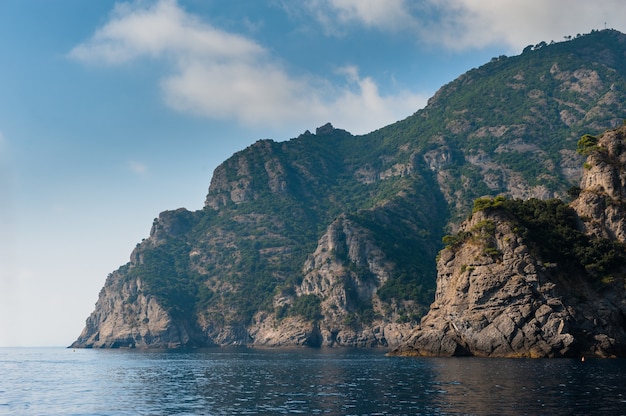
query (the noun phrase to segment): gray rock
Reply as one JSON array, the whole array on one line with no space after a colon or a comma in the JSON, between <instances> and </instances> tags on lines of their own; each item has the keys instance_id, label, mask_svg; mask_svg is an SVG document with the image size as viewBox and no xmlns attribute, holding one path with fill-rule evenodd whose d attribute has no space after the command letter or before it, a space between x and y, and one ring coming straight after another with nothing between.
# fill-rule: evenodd
<instances>
[{"instance_id":1,"label":"gray rock","mask_svg":"<svg viewBox=\"0 0 626 416\"><path fill-rule=\"evenodd\" d=\"M516 231L515 221L506 211L497 209L477 212L459 228L470 236L462 244L444 249L439 255L436 297L430 309L408 341L391 353L401 355L439 356L462 355L509 357L569 357L582 355L609 356L624 356L626 352L626 305L623 275L615 277L615 284L596 285L586 274L563 276L556 265L545 264L535 250L530 249L534 243L523 239ZM581 183L582 193L571 205L581 218L581 225L588 234L626 242L626 216L623 208L626 196L626 127L603 134L598 143L598 148L589 155Z\"/></svg>"}]
</instances>

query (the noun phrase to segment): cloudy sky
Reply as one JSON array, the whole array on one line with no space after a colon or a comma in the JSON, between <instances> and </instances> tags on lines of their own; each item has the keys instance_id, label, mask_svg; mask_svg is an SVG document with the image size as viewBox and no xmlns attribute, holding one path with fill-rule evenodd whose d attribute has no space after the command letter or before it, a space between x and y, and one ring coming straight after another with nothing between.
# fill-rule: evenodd
<instances>
[{"instance_id":1,"label":"cloudy sky","mask_svg":"<svg viewBox=\"0 0 626 416\"><path fill-rule=\"evenodd\" d=\"M69 345L80 333L108 273L127 262L134 245L148 235L152 220L162 211L181 207L201 209L214 167L231 155L260 139L285 140L329 122L354 133L365 133L413 114L443 84L499 55L518 55L525 46L607 27L626 32L626 3L621 0L317 0L182 0L138 1L33 0L0 0L0 346Z\"/></svg>"}]
</instances>

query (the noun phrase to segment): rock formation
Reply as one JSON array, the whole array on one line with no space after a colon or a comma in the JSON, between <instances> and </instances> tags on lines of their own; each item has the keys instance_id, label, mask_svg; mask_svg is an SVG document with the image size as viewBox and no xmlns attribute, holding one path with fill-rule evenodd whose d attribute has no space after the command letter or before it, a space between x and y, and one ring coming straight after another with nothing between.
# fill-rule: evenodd
<instances>
[{"instance_id":1,"label":"rock formation","mask_svg":"<svg viewBox=\"0 0 626 416\"><path fill-rule=\"evenodd\" d=\"M202 334L189 327L188 323L183 320L175 320L161 305L154 296L143 294L141 279L124 279L123 268L110 274L100 294L96 309L87 320L85 328L72 346L76 347L105 348L173 348L184 346L194 346L207 345Z\"/></svg>"},{"instance_id":2,"label":"rock formation","mask_svg":"<svg viewBox=\"0 0 626 416\"><path fill-rule=\"evenodd\" d=\"M250 345L270 347L285 346L397 347L415 326L409 322L395 323L388 309L376 293L393 272L393 268L366 229L344 216L333 222L319 241L315 251L304 264L302 282L293 290L281 291L273 297L273 309L258 311L249 325L218 324L205 315L187 316L170 312L144 289L141 274L135 273L146 260L145 256L149 249L166 245L168 240L187 231L190 212L181 209L176 212L164 212L155 222L149 239L144 240L133 252L130 263L109 275L95 308L79 338L74 342L73 347L117 348L121 347L140 348L165 348L222 345ZM309 296L316 301L316 316L289 316L286 311L302 296ZM191 250L191 257L200 256Z\"/></svg>"},{"instance_id":3,"label":"rock formation","mask_svg":"<svg viewBox=\"0 0 626 416\"><path fill-rule=\"evenodd\" d=\"M229 158L214 170L204 208L193 213L184 209L163 212L155 219L149 237L138 244L127 263L109 276L84 330L73 347L163 347L220 345L394 347L405 343L434 298L438 255L444 230L458 230L475 200L485 195L506 195L513 198L565 198L568 189L584 172L583 189L573 206L579 214L579 223L599 246L581 254L585 262L569 268L538 250L532 236L519 232L518 219L508 211L487 210L462 227L470 245L453 244L439 257L439 287L435 304L448 311L444 322L431 312L422 325L447 331L444 345L430 354L477 353L474 344L482 345L486 355L568 355L594 345L593 337L607 336L599 354L612 355L621 341L612 328L618 302L620 275L605 273L617 249L609 241L624 240L621 144L610 148L589 138L585 151L606 147L606 152L590 154L587 168L582 170L582 156L575 151L576 140L584 133L602 131L620 124L626 110L625 35L608 29L568 41L525 50L520 56L497 58L442 87L424 108L405 119L359 137L328 124L287 141L260 140ZM463 306L476 304L487 309L463 322ZM493 342L486 335L514 327L513 333ZM595 258L599 247L607 247L607 259ZM519 307L499 314L497 305ZM526 340L532 335L541 338L545 344ZM580 324L590 337L578 336ZM613 171L614 182L602 182ZM460 298L452 300L457 283ZM602 291L610 288L614 294L605 297ZM600 299L609 303L600 309Z\"/></svg>"},{"instance_id":4,"label":"rock formation","mask_svg":"<svg viewBox=\"0 0 626 416\"><path fill-rule=\"evenodd\" d=\"M570 258L547 259L539 248L544 242L531 240L523 231L519 219L496 201L476 213L462 225L456 240L439 254L436 296L430 310L408 342L392 353L401 355L442 356L468 355L498 357L568 357L586 355L605 357L626 355L626 300L624 288L624 227L625 216L623 208L626 201L626 127L617 130L607 132L585 152L589 152L578 198L571 205L579 217L579 225L594 243L602 243L620 253L604 252L604 256L614 255L615 260L598 275L591 266L574 267Z\"/></svg>"},{"instance_id":5,"label":"rock formation","mask_svg":"<svg viewBox=\"0 0 626 416\"><path fill-rule=\"evenodd\" d=\"M583 174L581 182L581 191L578 197L571 205L583 220L586 231L600 237L615 239L626 243L626 145L625 128L620 129L607 131L598 139L588 136L583 137L591 142L586 149L580 149L584 153L588 153L588 159L584 166Z\"/></svg>"},{"instance_id":6,"label":"rock formation","mask_svg":"<svg viewBox=\"0 0 626 416\"><path fill-rule=\"evenodd\" d=\"M305 278L292 294L278 294L274 300L275 309L294 302L295 298L308 295L320 300L320 315L316 322L300 318L276 319L266 313L258 313L250 331L253 345L271 346L300 345L312 346L393 347L400 345L415 325L408 323L394 323L384 308L384 304L375 293L387 281L393 269L367 230L343 216L328 226L327 232L321 237L313 254L305 263L303 273ZM362 315L364 311L368 311L367 316Z\"/></svg>"}]
</instances>

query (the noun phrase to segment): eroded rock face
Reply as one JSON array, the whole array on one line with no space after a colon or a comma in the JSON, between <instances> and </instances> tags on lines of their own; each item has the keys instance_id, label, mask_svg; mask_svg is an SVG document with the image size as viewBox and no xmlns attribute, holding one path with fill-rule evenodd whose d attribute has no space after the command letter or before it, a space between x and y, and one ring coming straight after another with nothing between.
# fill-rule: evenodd
<instances>
[{"instance_id":1,"label":"eroded rock face","mask_svg":"<svg viewBox=\"0 0 626 416\"><path fill-rule=\"evenodd\" d=\"M462 226L461 231L472 232L474 241L465 243L458 249L448 248L442 251L438 263L438 282L435 300L428 314L422 319L421 328L409 342L405 353L430 356L476 355L481 356L543 356L566 352L573 341L572 336L562 331L569 317L566 309L552 293L554 286L547 278L545 269L532 258L524 241L515 234L506 218L492 217L480 212ZM491 255L486 251L487 247L492 247Z\"/></svg>"},{"instance_id":2,"label":"eroded rock face","mask_svg":"<svg viewBox=\"0 0 626 416\"><path fill-rule=\"evenodd\" d=\"M553 264L544 264L523 238L516 234L514 223L502 211L489 213L479 212L463 225L462 230L473 234L468 241L455 248L446 248L440 253L436 297L428 314L422 319L420 327L408 342L393 352L402 355L437 356L536 357L573 357L581 355L620 356L626 352L626 339L624 315L626 308L623 298L623 289L615 293L598 292L583 276L562 276Z\"/></svg>"},{"instance_id":3,"label":"eroded rock face","mask_svg":"<svg viewBox=\"0 0 626 416\"><path fill-rule=\"evenodd\" d=\"M626 302L623 271L606 276L601 282L590 278L584 268L574 272L544 261L537 250L538 242L527 240L519 231L518 224L508 211L500 209L490 209L477 212L460 227L460 234L465 238L443 250L439 257L436 295L430 310L408 342L395 350L393 354L427 356L453 356L466 355L498 357L570 357L584 355L607 356L624 356L626 352ZM571 205L579 215L581 227L591 236L624 241L626 216L623 209L626 196L626 147L623 143L626 132L625 128L603 134L588 158L579 196Z\"/></svg>"},{"instance_id":4,"label":"eroded rock face","mask_svg":"<svg viewBox=\"0 0 626 416\"><path fill-rule=\"evenodd\" d=\"M549 271L533 257L524 241L514 233L512 224L499 214L493 217L480 212L462 226L462 231L473 233L472 241L465 243L459 249L449 248L442 251L438 263L438 282L436 296L429 313L422 319L421 328L401 351L406 354L434 356L474 355L478 356L531 357L567 355L575 339L568 331L572 317L569 310L555 293L555 286L549 277Z\"/></svg>"},{"instance_id":5,"label":"eroded rock face","mask_svg":"<svg viewBox=\"0 0 626 416\"><path fill-rule=\"evenodd\" d=\"M142 281L138 279L125 279L123 274L119 270L110 274L104 287L101 292L94 311L87 320L86 325L81 334L71 347L78 348L172 348L184 346L195 346L200 344L202 336L189 328L185 322L174 319L157 301L154 297L144 295L142 289Z\"/></svg>"},{"instance_id":6,"label":"eroded rock face","mask_svg":"<svg viewBox=\"0 0 626 416\"><path fill-rule=\"evenodd\" d=\"M313 295L320 299L320 318L315 322L297 317L279 319L268 313L258 313L254 324L250 329L253 345L270 346L300 345L304 346L385 347L395 347L404 341L415 325L408 323L394 323L375 293L387 280L392 272L391 267L384 254L376 245L366 230L343 215L329 226L326 233L320 238L317 248L304 265L304 279L293 295L277 295L274 301L276 307L286 304L291 304L297 296ZM360 320L355 318L355 311L364 305L369 305L380 317Z\"/></svg>"},{"instance_id":7,"label":"eroded rock face","mask_svg":"<svg viewBox=\"0 0 626 416\"><path fill-rule=\"evenodd\" d=\"M571 204L583 221L586 231L600 237L615 239L626 243L626 209L626 127L620 129L605 132L598 140L596 149L591 150L584 168L581 183L581 192L578 198Z\"/></svg>"}]
</instances>

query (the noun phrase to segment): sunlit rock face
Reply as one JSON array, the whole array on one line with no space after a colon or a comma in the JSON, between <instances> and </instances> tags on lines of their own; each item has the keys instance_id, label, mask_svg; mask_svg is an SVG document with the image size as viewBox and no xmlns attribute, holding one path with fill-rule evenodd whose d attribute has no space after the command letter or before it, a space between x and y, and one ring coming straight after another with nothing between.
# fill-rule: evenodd
<instances>
[{"instance_id":1,"label":"sunlit rock face","mask_svg":"<svg viewBox=\"0 0 626 416\"><path fill-rule=\"evenodd\" d=\"M76 348L175 348L185 346L199 346L205 343L203 336L189 327L187 323L176 320L164 309L154 297L144 294L142 290L142 283L140 279L124 281L123 274L117 271L110 275L100 294L95 310L87 320L85 328L72 346Z\"/></svg>"},{"instance_id":2,"label":"sunlit rock face","mask_svg":"<svg viewBox=\"0 0 626 416\"><path fill-rule=\"evenodd\" d=\"M588 150L589 155L584 167L579 196L571 205L584 222L584 226L588 233L607 238L613 238L626 243L626 217L625 213L626 189L626 127L615 130L607 131L597 140L597 144Z\"/></svg>"},{"instance_id":3,"label":"sunlit rock face","mask_svg":"<svg viewBox=\"0 0 626 416\"><path fill-rule=\"evenodd\" d=\"M408 342L395 350L395 354L429 356L453 356L462 355L512 357L567 357L584 355L609 356L623 356L626 352L626 298L624 294L624 266L618 267L599 279L583 268L576 273L565 273L561 264L546 262L536 248L539 242L527 239L520 230L518 221L505 210L494 208L477 212L461 226L459 235L464 235L464 242L445 248L439 255L436 296L430 310ZM570 204L578 216L579 226L589 236L624 242L624 208L626 201L626 147L624 143L625 127L604 134L590 150L581 184L580 196Z\"/></svg>"}]
</instances>

